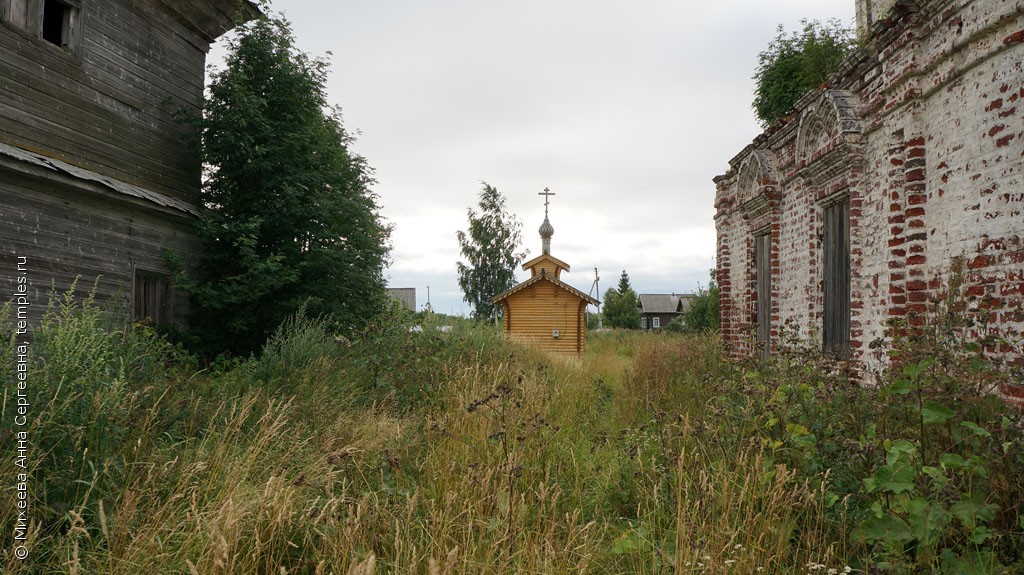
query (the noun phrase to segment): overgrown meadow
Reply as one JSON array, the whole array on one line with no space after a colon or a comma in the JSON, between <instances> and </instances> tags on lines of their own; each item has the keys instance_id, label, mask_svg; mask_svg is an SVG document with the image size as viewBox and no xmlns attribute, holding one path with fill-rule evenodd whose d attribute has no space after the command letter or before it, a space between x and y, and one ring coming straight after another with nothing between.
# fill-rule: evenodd
<instances>
[{"instance_id":1,"label":"overgrown meadow","mask_svg":"<svg viewBox=\"0 0 1024 575\"><path fill-rule=\"evenodd\" d=\"M363 574L378 573L1024 573L1024 453L1020 414L975 391L1001 376L979 361L926 349L905 353L878 389L864 389L807 350L780 355L770 366L726 364L716 338L614 331L589 334L583 361L562 360L505 341L491 327L459 322L445 332L429 317L413 332L414 318L395 312L351 340L337 339L316 320L300 316L287 321L257 357L203 365L147 328L113 323L94 304L64 298L54 302L32 345L28 560L13 556L17 470L8 456L0 470L3 573ZM5 345L1 364L8 372L0 441L8 455L14 451L11 411L12 350Z\"/></svg>"}]
</instances>

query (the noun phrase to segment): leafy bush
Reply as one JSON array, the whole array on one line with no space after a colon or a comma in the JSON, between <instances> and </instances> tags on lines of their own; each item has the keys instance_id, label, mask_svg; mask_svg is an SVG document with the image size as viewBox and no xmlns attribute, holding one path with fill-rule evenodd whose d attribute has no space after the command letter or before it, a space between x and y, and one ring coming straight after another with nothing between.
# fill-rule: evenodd
<instances>
[{"instance_id":1,"label":"leafy bush","mask_svg":"<svg viewBox=\"0 0 1024 575\"><path fill-rule=\"evenodd\" d=\"M73 285L65 294L52 296L40 325L33 331L34 341L29 347L28 401L31 407L27 432L32 449L32 487L37 490L33 517L39 520L44 533L65 528L71 513L82 508L94 499L115 497L129 461L125 455L125 446L134 443L154 421L151 411L164 394L168 365L192 363L147 326L123 324L118 314L107 314L94 303L91 295L83 301L75 301ZM11 418L4 417L0 425L0 437L10 438L16 431Z\"/></svg>"},{"instance_id":2,"label":"leafy bush","mask_svg":"<svg viewBox=\"0 0 1024 575\"><path fill-rule=\"evenodd\" d=\"M801 21L802 30L787 35L781 23L777 29L777 36L758 57L758 64L754 77L756 84L753 106L756 115L765 127L784 116L804 94L825 82L854 47L853 33L837 20L829 20L824 24L806 19Z\"/></svg>"},{"instance_id":3,"label":"leafy bush","mask_svg":"<svg viewBox=\"0 0 1024 575\"><path fill-rule=\"evenodd\" d=\"M896 572L993 573L1020 560L1024 549L1015 533L1024 525L1024 483L1018 470L1024 465L1024 435L1019 425L1020 416L994 396L982 394L968 382L978 380L989 368L982 362L941 360L954 352L944 347L923 348L920 341L898 345L901 356L878 388L862 388L849 381L850 376L811 349L782 349L769 365L746 374L741 409L756 421L746 432L759 434L776 459L822 485L826 505L836 528L858 552L858 567ZM725 399L723 404L736 406L740 401Z\"/></svg>"},{"instance_id":4,"label":"leafy bush","mask_svg":"<svg viewBox=\"0 0 1024 575\"><path fill-rule=\"evenodd\" d=\"M716 270L712 269L710 273L710 279L708 288L699 287L696 296L690 299L686 308L681 318L677 318L679 325L675 327L670 324L670 328L691 334L714 333L720 328L720 291L716 281ZM676 323L676 319L672 323Z\"/></svg>"}]
</instances>

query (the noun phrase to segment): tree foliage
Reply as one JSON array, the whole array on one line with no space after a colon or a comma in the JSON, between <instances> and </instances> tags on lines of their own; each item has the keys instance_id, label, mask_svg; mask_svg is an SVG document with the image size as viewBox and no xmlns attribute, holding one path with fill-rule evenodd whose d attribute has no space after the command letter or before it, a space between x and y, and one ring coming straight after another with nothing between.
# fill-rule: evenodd
<instances>
[{"instance_id":1,"label":"tree foliage","mask_svg":"<svg viewBox=\"0 0 1024 575\"><path fill-rule=\"evenodd\" d=\"M781 24L777 27L777 35L765 51L759 54L756 72L753 78L756 82L755 97L752 105L758 118L764 126L770 125L785 115L805 93L825 82L836 70L855 45L852 31L844 26L837 20L831 19L823 23L805 19L801 21L803 31L787 34Z\"/></svg>"},{"instance_id":2,"label":"tree foliage","mask_svg":"<svg viewBox=\"0 0 1024 575\"><path fill-rule=\"evenodd\" d=\"M611 288L606 291L604 298L604 314L606 326L613 328L636 329L640 327L640 311L638 307L638 298L636 292L632 289L627 271L623 270L616 288Z\"/></svg>"},{"instance_id":3,"label":"tree foliage","mask_svg":"<svg viewBox=\"0 0 1024 575\"><path fill-rule=\"evenodd\" d=\"M710 282L707 289L700 287L695 298L691 299L688 306L683 315L683 330L688 333L702 333L718 331L720 324L720 291L716 281L716 270L712 269L710 273Z\"/></svg>"},{"instance_id":4,"label":"tree foliage","mask_svg":"<svg viewBox=\"0 0 1024 575\"><path fill-rule=\"evenodd\" d=\"M229 350L244 353L257 348L276 327L303 304L311 316L330 315L336 328L355 329L376 314L385 301L383 270L388 260L390 227L383 222L371 188L373 174L365 159L349 150L352 139L343 127L339 109L328 106L325 85L329 64L297 50L288 21L270 18L244 24L230 44L224 70L214 73L200 126L205 174L199 202L206 210L197 227L204 253L195 280L185 284L193 300L191 325L209 351Z\"/></svg>"},{"instance_id":5,"label":"tree foliage","mask_svg":"<svg viewBox=\"0 0 1024 575\"><path fill-rule=\"evenodd\" d=\"M515 270L526 256L526 252L516 252L520 248L522 223L516 216L507 211L505 197L494 187L484 182L479 195L479 212L468 209L469 230L457 232L461 255L466 260L457 262L458 282L464 293L464 300L474 306L473 317L480 320L493 318L500 314L500 309L490 303L490 299L515 286Z\"/></svg>"}]
</instances>

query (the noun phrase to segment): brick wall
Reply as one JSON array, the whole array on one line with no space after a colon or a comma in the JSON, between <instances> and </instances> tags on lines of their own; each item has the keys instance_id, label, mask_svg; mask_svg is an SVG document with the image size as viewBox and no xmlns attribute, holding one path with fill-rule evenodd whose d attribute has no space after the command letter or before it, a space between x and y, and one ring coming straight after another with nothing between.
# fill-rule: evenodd
<instances>
[{"instance_id":1,"label":"brick wall","mask_svg":"<svg viewBox=\"0 0 1024 575\"><path fill-rule=\"evenodd\" d=\"M967 299L967 312L975 321L967 336L987 344L989 353L1024 368L1019 334L1024 328L1024 48L1024 2L1004 0L934 1L912 10L897 1L883 18L878 11L886 3L862 1L857 9L872 9L869 46L850 58L828 85L804 97L789 116L772 126L730 161L730 170L716 178L716 224L718 231L718 276L721 282L723 339L734 355L748 355L756 317L756 269L753 265L753 236L767 227L773 237L771 334L774 340L789 332L809 341L822 341L822 209L832 198L848 196L850 227L850 357L868 374L879 372L887 363L886 347L895 330L922 330L961 263L964 270L959 294ZM1009 344L991 337L1011 335Z\"/></svg>"}]
</instances>

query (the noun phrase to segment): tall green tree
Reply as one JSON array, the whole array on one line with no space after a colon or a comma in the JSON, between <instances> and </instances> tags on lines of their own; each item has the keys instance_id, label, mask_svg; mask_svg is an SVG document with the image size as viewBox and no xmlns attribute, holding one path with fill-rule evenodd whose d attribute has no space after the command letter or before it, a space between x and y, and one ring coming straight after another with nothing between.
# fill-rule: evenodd
<instances>
[{"instance_id":1,"label":"tall green tree","mask_svg":"<svg viewBox=\"0 0 1024 575\"><path fill-rule=\"evenodd\" d=\"M640 311L638 307L638 298L636 292L632 289L627 271L623 270L616 288L611 288L606 291L604 298L604 316L606 325L613 328L636 329L640 327Z\"/></svg>"},{"instance_id":2,"label":"tall green tree","mask_svg":"<svg viewBox=\"0 0 1024 575\"><path fill-rule=\"evenodd\" d=\"M371 192L372 172L365 159L350 150L352 139L343 127L340 110L328 105L325 85L329 64L297 50L289 23L281 18L266 18L243 25L230 43L225 69L213 74L201 124L204 185L198 202L206 209L197 226L204 252L195 281L188 286L193 302L191 325L209 351L226 349L242 353L257 349L281 321L305 303L308 314L329 315L342 330L356 328L374 316L385 302L383 270L388 260L390 227L383 222L375 194Z\"/></svg>"},{"instance_id":3,"label":"tall green tree","mask_svg":"<svg viewBox=\"0 0 1024 575\"><path fill-rule=\"evenodd\" d=\"M526 255L526 251L520 251L522 223L516 216L507 211L505 197L494 187L484 182L479 195L479 213L471 208L467 209L469 227L467 231L458 231L457 236L463 261L457 261L458 281L466 302L474 306L473 317L479 320L492 319L500 315L500 309L489 302L493 297L515 286L515 271Z\"/></svg>"},{"instance_id":4,"label":"tall green tree","mask_svg":"<svg viewBox=\"0 0 1024 575\"><path fill-rule=\"evenodd\" d=\"M810 90L823 84L836 70L855 45L854 34L837 20L831 19L823 24L819 21L803 19L801 31L787 34L781 24L777 27L777 36L759 56L757 69L753 78L756 82L755 97L752 105L758 118L764 126L770 125L790 111L799 99Z\"/></svg>"}]
</instances>

